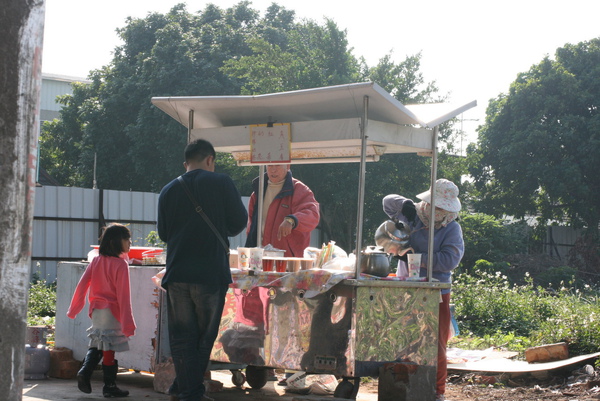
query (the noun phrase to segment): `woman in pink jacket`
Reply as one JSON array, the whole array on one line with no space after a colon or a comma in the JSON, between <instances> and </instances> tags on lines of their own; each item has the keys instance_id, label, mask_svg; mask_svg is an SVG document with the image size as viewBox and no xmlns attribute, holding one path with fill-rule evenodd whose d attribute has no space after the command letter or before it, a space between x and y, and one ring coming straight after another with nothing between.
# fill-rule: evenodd
<instances>
[{"instance_id":1,"label":"woman in pink jacket","mask_svg":"<svg viewBox=\"0 0 600 401\"><path fill-rule=\"evenodd\" d=\"M116 376L118 368L118 363L114 358L116 352L129 350L128 337L134 335L136 327L132 311L130 290L129 265L124 258L131 248L131 234L128 228L120 224L114 223L106 227L100 238L99 255L93 259L82 276L75 290L67 316L73 320L84 307L87 294L89 303L89 315L92 320L92 325L87 331L90 339L89 348L82 366L77 375L79 390L85 393L91 393L91 386L90 379L95 367L103 359L102 365L104 377L103 397L124 397L128 395L128 391L120 390L116 385Z\"/></svg>"}]
</instances>

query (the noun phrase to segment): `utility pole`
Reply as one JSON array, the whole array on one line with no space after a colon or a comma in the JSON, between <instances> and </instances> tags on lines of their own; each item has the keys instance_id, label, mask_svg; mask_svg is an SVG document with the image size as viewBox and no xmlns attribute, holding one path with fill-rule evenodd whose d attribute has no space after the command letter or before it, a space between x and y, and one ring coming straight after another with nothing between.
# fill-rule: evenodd
<instances>
[{"instance_id":1,"label":"utility pole","mask_svg":"<svg viewBox=\"0 0 600 401\"><path fill-rule=\"evenodd\" d=\"M479 119L464 119L463 114L462 112L459 120L461 124L460 127L460 133L461 131L460 138L460 155L463 156L463 139L465 135L463 128L463 122L466 121L479 121Z\"/></svg>"},{"instance_id":2,"label":"utility pole","mask_svg":"<svg viewBox=\"0 0 600 401\"><path fill-rule=\"evenodd\" d=\"M37 140L39 132L39 111L41 84L41 66L45 5L44 0L25 1L21 0L3 0L0 21L0 91L2 98L0 105L0 234L0 314L2 321L2 333L0 337L0 399L10 401L21 400L23 391L27 302L31 265L32 233L37 157Z\"/></svg>"},{"instance_id":3,"label":"utility pole","mask_svg":"<svg viewBox=\"0 0 600 401\"><path fill-rule=\"evenodd\" d=\"M94 155L93 174L93 184L92 188L97 190L96 170L97 164L97 154L95 151Z\"/></svg>"}]
</instances>

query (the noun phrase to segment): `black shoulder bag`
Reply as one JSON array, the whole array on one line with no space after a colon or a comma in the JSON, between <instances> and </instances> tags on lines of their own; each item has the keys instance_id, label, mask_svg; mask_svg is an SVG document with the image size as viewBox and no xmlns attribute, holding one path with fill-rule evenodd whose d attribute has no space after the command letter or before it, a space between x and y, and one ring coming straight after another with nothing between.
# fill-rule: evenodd
<instances>
[{"instance_id":1,"label":"black shoulder bag","mask_svg":"<svg viewBox=\"0 0 600 401\"><path fill-rule=\"evenodd\" d=\"M229 255L230 251L229 247L210 219L206 214L193 196L191 192L181 176L179 176L178 180L181 184L190 200L194 206L195 210L204 220L212 230L216 236L219 240L226 251L227 255Z\"/></svg>"}]
</instances>

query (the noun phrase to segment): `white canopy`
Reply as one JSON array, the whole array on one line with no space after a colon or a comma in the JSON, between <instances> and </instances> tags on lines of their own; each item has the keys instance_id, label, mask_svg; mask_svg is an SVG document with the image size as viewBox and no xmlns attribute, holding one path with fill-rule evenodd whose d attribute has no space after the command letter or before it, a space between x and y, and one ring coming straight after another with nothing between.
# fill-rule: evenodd
<instances>
[{"instance_id":1,"label":"white canopy","mask_svg":"<svg viewBox=\"0 0 600 401\"><path fill-rule=\"evenodd\" d=\"M231 152L238 162L250 160L249 126L253 124L282 123L291 123L292 141L292 162L318 162L357 161L361 153L361 120L364 114L363 99L368 98L368 110L367 157L379 156L384 153L432 153L432 128L475 106L475 101L462 104L403 105L375 83L367 82L253 96L201 96L179 97L153 97L152 103L189 129L189 141L201 137L210 141L218 152Z\"/></svg>"}]
</instances>

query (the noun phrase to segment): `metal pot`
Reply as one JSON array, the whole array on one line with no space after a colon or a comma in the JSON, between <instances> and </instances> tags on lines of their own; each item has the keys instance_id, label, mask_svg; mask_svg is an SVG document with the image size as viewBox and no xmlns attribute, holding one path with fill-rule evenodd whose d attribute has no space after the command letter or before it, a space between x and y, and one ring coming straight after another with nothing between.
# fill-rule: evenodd
<instances>
[{"instance_id":1,"label":"metal pot","mask_svg":"<svg viewBox=\"0 0 600 401\"><path fill-rule=\"evenodd\" d=\"M387 220L380 225L377 230L375 236L375 242L378 246L382 247L384 252L394 255L396 255L409 248L410 229L402 223L396 223L391 220Z\"/></svg>"},{"instance_id":2,"label":"metal pot","mask_svg":"<svg viewBox=\"0 0 600 401\"><path fill-rule=\"evenodd\" d=\"M391 256L384 252L383 248L375 246L367 246L361 253L361 272L364 273L380 277L387 277L391 270L390 266Z\"/></svg>"}]
</instances>

